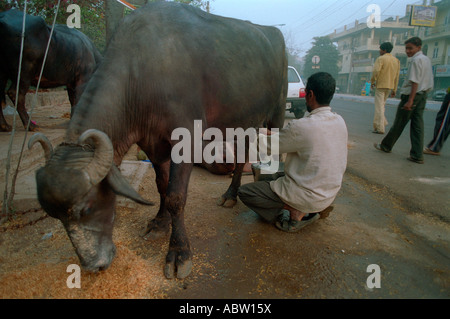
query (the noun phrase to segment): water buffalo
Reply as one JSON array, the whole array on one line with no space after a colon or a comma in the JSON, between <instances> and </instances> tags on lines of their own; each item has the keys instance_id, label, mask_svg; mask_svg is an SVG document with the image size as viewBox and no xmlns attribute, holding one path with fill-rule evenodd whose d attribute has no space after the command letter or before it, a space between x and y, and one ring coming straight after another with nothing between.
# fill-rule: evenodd
<instances>
[{"instance_id":1,"label":"water buffalo","mask_svg":"<svg viewBox=\"0 0 450 319\"><path fill-rule=\"evenodd\" d=\"M172 132L179 127L194 132L194 123L200 121L203 129L215 127L225 132L226 128L260 128L264 122L271 128L283 126L287 83L287 63L283 36L278 29L209 14L189 5L171 2L154 2L136 10L124 19L110 43L102 63L94 74L76 107L65 136L65 142L52 151L52 146L37 132L30 141L30 147L37 141L45 146L47 163L36 172L38 199L48 214L62 221L84 267L93 271L108 267L114 255L114 246L111 237L115 212L115 194L126 196L142 204L151 204L134 191L120 173L118 167L129 148L135 143L143 150L154 165L160 201L159 211L147 227L147 236L166 234L172 227L165 269L166 278L184 278L191 272L192 256L184 222L184 211L189 180L193 164L188 161L177 163L171 157L171 150L181 141L172 139ZM244 163L237 163L231 184L219 203L226 206L235 203Z\"/></svg>"},{"instance_id":2,"label":"water buffalo","mask_svg":"<svg viewBox=\"0 0 450 319\"><path fill-rule=\"evenodd\" d=\"M85 85L89 80L101 59L101 55L87 36L75 29L71 29L64 25L56 25L54 31L46 62L40 88L52 88L60 86L67 86L68 95L72 108L77 104ZM36 86L44 57L51 29L41 17L26 15L24 46L17 110L24 126L26 129L29 118L25 106L25 96L30 86ZM12 84L7 94L14 102L19 64L23 18L23 12L15 9L0 13L0 42L2 46L0 53L0 91L1 97L0 101L4 104L5 100L4 94L7 82L11 79ZM0 131L11 131L11 126L7 124L1 108L0 110ZM34 123L30 123L30 130L34 131L37 127Z\"/></svg>"}]
</instances>

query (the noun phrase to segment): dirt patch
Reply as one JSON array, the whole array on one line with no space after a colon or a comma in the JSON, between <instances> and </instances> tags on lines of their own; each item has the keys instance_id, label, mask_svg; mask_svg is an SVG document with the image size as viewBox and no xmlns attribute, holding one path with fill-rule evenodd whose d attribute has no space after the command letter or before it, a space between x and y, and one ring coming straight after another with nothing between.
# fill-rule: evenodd
<instances>
[{"instance_id":1,"label":"dirt patch","mask_svg":"<svg viewBox=\"0 0 450 319\"><path fill-rule=\"evenodd\" d=\"M82 272L82 285L81 289L67 288L68 275L73 272L67 272L67 264L61 263L56 264L48 263L42 263L18 272L5 273L0 279L0 295L4 298L83 298L163 298L165 293L160 289L163 285L160 273L156 271L158 267L143 259L119 242L117 246L117 257L112 264L109 270L95 274ZM68 264L77 264L77 257L72 257L67 260Z\"/></svg>"}]
</instances>

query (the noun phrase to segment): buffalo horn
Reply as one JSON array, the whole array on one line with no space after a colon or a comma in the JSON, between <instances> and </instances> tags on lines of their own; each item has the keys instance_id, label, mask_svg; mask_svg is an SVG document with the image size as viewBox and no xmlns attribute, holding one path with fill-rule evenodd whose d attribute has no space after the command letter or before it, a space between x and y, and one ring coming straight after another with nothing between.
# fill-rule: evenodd
<instances>
[{"instance_id":1,"label":"buffalo horn","mask_svg":"<svg viewBox=\"0 0 450 319\"><path fill-rule=\"evenodd\" d=\"M78 140L79 145L86 144L89 139L93 141L95 149L94 153L94 157L92 161L85 167L84 171L89 177L90 182L92 185L96 185L100 183L107 175L112 166L114 154L113 146L108 136L104 133L98 130L94 129L89 129L80 136Z\"/></svg>"},{"instance_id":2,"label":"buffalo horn","mask_svg":"<svg viewBox=\"0 0 450 319\"><path fill-rule=\"evenodd\" d=\"M39 142L44 150L44 154L46 162L47 163L51 157L53 153L53 148L50 142L46 136L44 134L40 133L36 133L29 139L28 144L28 150L32 148L36 142Z\"/></svg>"},{"instance_id":3,"label":"buffalo horn","mask_svg":"<svg viewBox=\"0 0 450 319\"><path fill-rule=\"evenodd\" d=\"M109 184L115 193L119 195L124 196L138 203L151 206L155 205L154 203L146 200L141 197L137 191L135 191L123 176L115 165L113 165L107 177Z\"/></svg>"}]
</instances>

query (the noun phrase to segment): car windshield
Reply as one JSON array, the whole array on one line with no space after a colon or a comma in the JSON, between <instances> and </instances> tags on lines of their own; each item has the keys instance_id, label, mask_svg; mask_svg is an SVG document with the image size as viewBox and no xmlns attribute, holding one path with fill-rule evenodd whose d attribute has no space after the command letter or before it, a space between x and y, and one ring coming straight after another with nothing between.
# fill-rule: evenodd
<instances>
[{"instance_id":1,"label":"car windshield","mask_svg":"<svg viewBox=\"0 0 450 319\"><path fill-rule=\"evenodd\" d=\"M290 68L288 70L288 82L292 83L296 83L300 82L300 80L298 76L294 70Z\"/></svg>"}]
</instances>

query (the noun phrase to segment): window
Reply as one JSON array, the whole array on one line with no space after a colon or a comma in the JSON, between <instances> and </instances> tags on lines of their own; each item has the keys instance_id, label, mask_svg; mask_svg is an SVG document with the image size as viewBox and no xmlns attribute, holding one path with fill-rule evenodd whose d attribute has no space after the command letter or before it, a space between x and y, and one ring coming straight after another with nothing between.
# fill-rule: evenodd
<instances>
[{"instance_id":1,"label":"window","mask_svg":"<svg viewBox=\"0 0 450 319\"><path fill-rule=\"evenodd\" d=\"M438 56L438 54L439 48L434 48L433 53L433 58L437 58Z\"/></svg>"},{"instance_id":2,"label":"window","mask_svg":"<svg viewBox=\"0 0 450 319\"><path fill-rule=\"evenodd\" d=\"M295 71L292 69L288 68L288 82L291 83L296 83L300 82L300 80L297 75Z\"/></svg>"}]
</instances>

